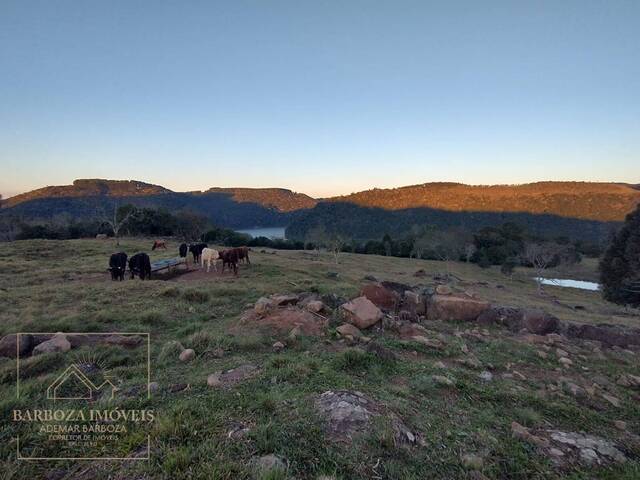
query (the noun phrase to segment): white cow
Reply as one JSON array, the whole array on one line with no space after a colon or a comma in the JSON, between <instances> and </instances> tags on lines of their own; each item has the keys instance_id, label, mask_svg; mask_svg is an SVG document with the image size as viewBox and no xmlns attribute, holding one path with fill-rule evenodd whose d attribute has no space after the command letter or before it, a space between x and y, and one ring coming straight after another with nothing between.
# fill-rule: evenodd
<instances>
[{"instance_id":1,"label":"white cow","mask_svg":"<svg viewBox=\"0 0 640 480\"><path fill-rule=\"evenodd\" d=\"M208 248L203 248L201 255L201 267L204 267L205 261L207 265L207 272L211 271L210 270L211 263L213 263L213 267L215 272L217 272L217 268L216 263L220 256L218 251L214 249Z\"/></svg>"}]
</instances>

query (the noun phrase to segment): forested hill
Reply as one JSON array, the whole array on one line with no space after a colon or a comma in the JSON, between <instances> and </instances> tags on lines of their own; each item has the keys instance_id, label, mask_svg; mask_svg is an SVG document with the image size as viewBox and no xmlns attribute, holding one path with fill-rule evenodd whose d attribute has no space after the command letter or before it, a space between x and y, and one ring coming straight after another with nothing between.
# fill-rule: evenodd
<instances>
[{"instance_id":1,"label":"forested hill","mask_svg":"<svg viewBox=\"0 0 640 480\"><path fill-rule=\"evenodd\" d=\"M204 192L175 192L160 186L137 181L104 180L100 179L75 180L72 185L46 187L13 197L3 201L1 213L15 216L27 221L51 220L59 217L85 219L103 215L105 211L112 210L114 205L132 204L140 207L163 208L171 212L189 211L203 215L217 225L232 228L242 228L278 226L285 226L290 223L295 212L313 207L317 201L307 195L284 189L270 188L212 188Z\"/></svg>"},{"instance_id":2,"label":"forested hill","mask_svg":"<svg viewBox=\"0 0 640 480\"><path fill-rule=\"evenodd\" d=\"M568 182L540 182L520 185L502 185L484 186L468 185L457 183L428 183L391 189L374 189L329 199L329 201L354 204L365 207L375 207L387 210L397 210L425 208L457 212L517 212L535 214L549 214L571 218L604 221L623 221L626 215L633 210L640 201L640 190L637 185L614 183Z\"/></svg>"}]
</instances>

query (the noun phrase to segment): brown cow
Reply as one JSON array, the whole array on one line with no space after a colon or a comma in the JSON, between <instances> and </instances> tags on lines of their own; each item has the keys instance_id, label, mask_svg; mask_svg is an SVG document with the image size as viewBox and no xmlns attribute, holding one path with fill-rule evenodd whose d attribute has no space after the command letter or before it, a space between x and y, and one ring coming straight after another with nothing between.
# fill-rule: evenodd
<instances>
[{"instance_id":1,"label":"brown cow","mask_svg":"<svg viewBox=\"0 0 640 480\"><path fill-rule=\"evenodd\" d=\"M232 249L224 250L221 252L219 252L219 258L221 258L223 262L222 265L222 274L224 272L225 265L228 265L229 269L233 268L235 274L237 275L238 253L237 249L233 248Z\"/></svg>"},{"instance_id":2,"label":"brown cow","mask_svg":"<svg viewBox=\"0 0 640 480\"><path fill-rule=\"evenodd\" d=\"M163 240L155 240L152 247L152 250L159 249L161 248L166 250L167 249L166 242Z\"/></svg>"},{"instance_id":3,"label":"brown cow","mask_svg":"<svg viewBox=\"0 0 640 480\"><path fill-rule=\"evenodd\" d=\"M250 264L249 255L250 248L246 246L242 246L235 249L238 253L238 260Z\"/></svg>"}]
</instances>

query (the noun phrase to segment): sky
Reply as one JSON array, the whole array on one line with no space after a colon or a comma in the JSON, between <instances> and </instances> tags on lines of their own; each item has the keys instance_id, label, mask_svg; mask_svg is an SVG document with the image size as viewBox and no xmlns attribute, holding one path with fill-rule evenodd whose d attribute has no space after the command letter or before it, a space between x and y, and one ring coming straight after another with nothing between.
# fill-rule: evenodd
<instances>
[{"instance_id":1,"label":"sky","mask_svg":"<svg viewBox=\"0 0 640 480\"><path fill-rule=\"evenodd\" d=\"M202 190L214 186L283 187L318 197L434 181L455 181L473 184L522 183L543 180L580 180L640 183L640 1L605 0L497 1L360 0L98 1L1 0L0 5L0 194L6 197L41 186L68 184L77 178L138 179L179 191Z\"/></svg>"}]
</instances>

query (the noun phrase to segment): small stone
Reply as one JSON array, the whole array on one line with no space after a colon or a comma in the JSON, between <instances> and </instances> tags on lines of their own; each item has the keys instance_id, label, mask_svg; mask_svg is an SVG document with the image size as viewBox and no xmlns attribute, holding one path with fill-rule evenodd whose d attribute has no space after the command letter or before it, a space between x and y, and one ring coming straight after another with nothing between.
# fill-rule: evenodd
<instances>
[{"instance_id":1,"label":"small stone","mask_svg":"<svg viewBox=\"0 0 640 480\"><path fill-rule=\"evenodd\" d=\"M158 390L159 389L159 385L158 382L151 382L150 384L149 382L148 388L150 392L154 392Z\"/></svg>"},{"instance_id":2,"label":"small stone","mask_svg":"<svg viewBox=\"0 0 640 480\"><path fill-rule=\"evenodd\" d=\"M256 313L261 314L266 313L272 305L271 301L268 298L262 297L255 302L254 309Z\"/></svg>"},{"instance_id":3,"label":"small stone","mask_svg":"<svg viewBox=\"0 0 640 480\"><path fill-rule=\"evenodd\" d=\"M536 352L539 358L543 359L547 359L548 358L548 354L545 352L541 350L537 350Z\"/></svg>"},{"instance_id":4,"label":"small stone","mask_svg":"<svg viewBox=\"0 0 640 480\"><path fill-rule=\"evenodd\" d=\"M493 380L493 375L491 372L487 371L484 371L480 373L479 377L482 381L487 382L489 382Z\"/></svg>"},{"instance_id":5,"label":"small stone","mask_svg":"<svg viewBox=\"0 0 640 480\"><path fill-rule=\"evenodd\" d=\"M441 349L443 346L441 342L437 340L433 340L421 335L411 336L411 340L431 348L437 349Z\"/></svg>"},{"instance_id":6,"label":"small stone","mask_svg":"<svg viewBox=\"0 0 640 480\"><path fill-rule=\"evenodd\" d=\"M467 345L466 344L462 344L461 349L461 350L464 354L468 354L469 353L469 349Z\"/></svg>"},{"instance_id":7,"label":"small stone","mask_svg":"<svg viewBox=\"0 0 640 480\"><path fill-rule=\"evenodd\" d=\"M441 361L436 361L433 366L436 368L441 369L445 369L448 367Z\"/></svg>"},{"instance_id":8,"label":"small stone","mask_svg":"<svg viewBox=\"0 0 640 480\"><path fill-rule=\"evenodd\" d=\"M554 457L562 457L565 455L563 451L562 453L562 450L555 448L553 448L553 447L549 449L549 454Z\"/></svg>"},{"instance_id":9,"label":"small stone","mask_svg":"<svg viewBox=\"0 0 640 480\"><path fill-rule=\"evenodd\" d=\"M305 306L305 308L309 311L315 313L319 313L324 310L325 306L323 302L318 300L308 302Z\"/></svg>"},{"instance_id":10,"label":"small stone","mask_svg":"<svg viewBox=\"0 0 640 480\"><path fill-rule=\"evenodd\" d=\"M438 285L435 290L437 294L444 295L451 295L453 292L451 288L447 285Z\"/></svg>"},{"instance_id":11,"label":"small stone","mask_svg":"<svg viewBox=\"0 0 640 480\"><path fill-rule=\"evenodd\" d=\"M188 362L195 358L195 353L193 349L186 349L181 352L179 356L179 360L183 362Z\"/></svg>"},{"instance_id":12,"label":"small stone","mask_svg":"<svg viewBox=\"0 0 640 480\"><path fill-rule=\"evenodd\" d=\"M353 338L357 338L362 337L362 333L356 326L351 324L345 323L336 328L336 331L342 336L350 336Z\"/></svg>"},{"instance_id":13,"label":"small stone","mask_svg":"<svg viewBox=\"0 0 640 480\"><path fill-rule=\"evenodd\" d=\"M618 420L613 423L618 430L625 431L627 430L627 422L620 420Z\"/></svg>"},{"instance_id":14,"label":"small stone","mask_svg":"<svg viewBox=\"0 0 640 480\"><path fill-rule=\"evenodd\" d=\"M566 357L560 357L559 359L559 363L563 366L567 368L572 365L573 365L573 361Z\"/></svg>"},{"instance_id":15,"label":"small stone","mask_svg":"<svg viewBox=\"0 0 640 480\"><path fill-rule=\"evenodd\" d=\"M480 470L483 468L484 464L482 457L472 454L464 454L461 458L462 463L464 467L470 470Z\"/></svg>"},{"instance_id":16,"label":"small stone","mask_svg":"<svg viewBox=\"0 0 640 480\"><path fill-rule=\"evenodd\" d=\"M288 336L289 339L294 340L302 334L302 331L300 327L299 326L295 326L290 332Z\"/></svg>"},{"instance_id":17,"label":"small stone","mask_svg":"<svg viewBox=\"0 0 640 480\"><path fill-rule=\"evenodd\" d=\"M218 387L222 385L222 383L220 379L222 372L218 371L209 375L207 378L207 382L208 386L213 387Z\"/></svg>"},{"instance_id":18,"label":"small stone","mask_svg":"<svg viewBox=\"0 0 640 480\"><path fill-rule=\"evenodd\" d=\"M556 355L557 353L558 357L567 357L570 355L566 351L559 348L556 349Z\"/></svg>"},{"instance_id":19,"label":"small stone","mask_svg":"<svg viewBox=\"0 0 640 480\"><path fill-rule=\"evenodd\" d=\"M275 352L279 352L283 350L285 347L285 346L282 342L278 341L279 342L275 342L272 347Z\"/></svg>"},{"instance_id":20,"label":"small stone","mask_svg":"<svg viewBox=\"0 0 640 480\"><path fill-rule=\"evenodd\" d=\"M259 478L271 478L274 472L278 472L282 473L286 471L286 464L281 458L272 454L262 456L260 457L255 457L250 461L254 469L258 474Z\"/></svg>"},{"instance_id":21,"label":"small stone","mask_svg":"<svg viewBox=\"0 0 640 480\"><path fill-rule=\"evenodd\" d=\"M604 393L602 393L602 397L610 403L615 407L618 408L620 405L620 400L617 398L611 395Z\"/></svg>"},{"instance_id":22,"label":"small stone","mask_svg":"<svg viewBox=\"0 0 640 480\"><path fill-rule=\"evenodd\" d=\"M216 348L211 351L211 356L214 358L221 358L223 357L225 353L224 349L220 348Z\"/></svg>"}]
</instances>

